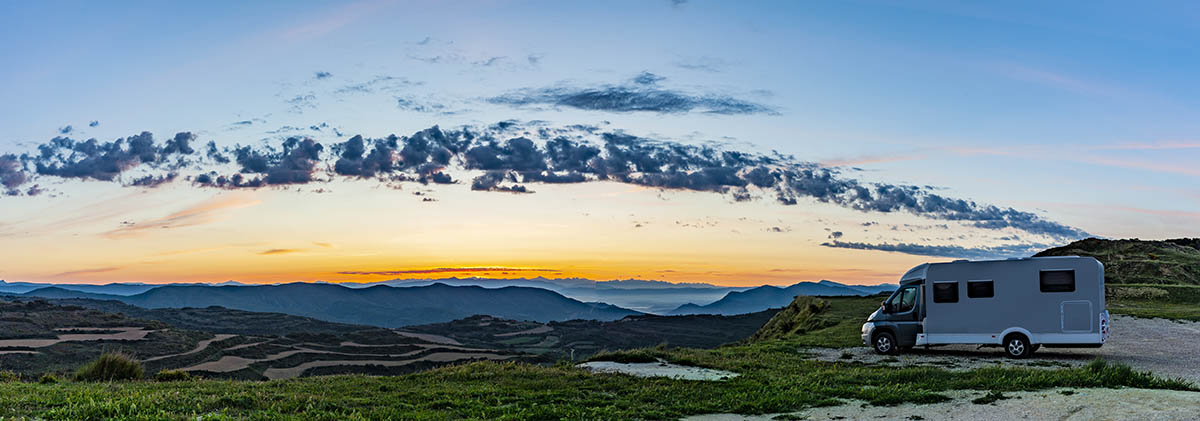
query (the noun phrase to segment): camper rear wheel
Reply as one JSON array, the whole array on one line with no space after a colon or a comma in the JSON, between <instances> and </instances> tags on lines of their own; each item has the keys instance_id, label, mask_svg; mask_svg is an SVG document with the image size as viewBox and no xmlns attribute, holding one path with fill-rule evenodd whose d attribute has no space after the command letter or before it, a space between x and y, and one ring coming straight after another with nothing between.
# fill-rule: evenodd
<instances>
[{"instance_id":1,"label":"camper rear wheel","mask_svg":"<svg viewBox=\"0 0 1200 421\"><path fill-rule=\"evenodd\" d=\"M898 349L898 346L894 335L889 332L880 332L875 335L872 342L875 352L887 355L896 353Z\"/></svg>"},{"instance_id":2,"label":"camper rear wheel","mask_svg":"<svg viewBox=\"0 0 1200 421\"><path fill-rule=\"evenodd\" d=\"M1003 347L1008 357L1018 359L1028 358L1034 351L1034 347L1030 344L1029 339L1022 334L1015 333L1009 335L1005 338Z\"/></svg>"}]
</instances>

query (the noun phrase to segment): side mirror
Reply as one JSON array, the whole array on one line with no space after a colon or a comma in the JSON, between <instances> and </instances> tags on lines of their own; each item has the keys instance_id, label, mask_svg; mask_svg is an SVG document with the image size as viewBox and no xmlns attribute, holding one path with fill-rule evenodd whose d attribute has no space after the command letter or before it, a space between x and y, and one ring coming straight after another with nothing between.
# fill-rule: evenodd
<instances>
[{"instance_id":1,"label":"side mirror","mask_svg":"<svg viewBox=\"0 0 1200 421\"><path fill-rule=\"evenodd\" d=\"M881 303L881 309L882 307L884 313L890 313L891 311L890 307L887 301L886 300Z\"/></svg>"}]
</instances>

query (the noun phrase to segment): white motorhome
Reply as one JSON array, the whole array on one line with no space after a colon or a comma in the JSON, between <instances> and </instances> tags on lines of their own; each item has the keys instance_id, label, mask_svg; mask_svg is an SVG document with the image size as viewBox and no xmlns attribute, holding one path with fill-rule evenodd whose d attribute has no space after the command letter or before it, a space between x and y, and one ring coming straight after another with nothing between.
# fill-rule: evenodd
<instances>
[{"instance_id":1,"label":"white motorhome","mask_svg":"<svg viewBox=\"0 0 1200 421\"><path fill-rule=\"evenodd\" d=\"M926 263L913 268L902 276L899 287L868 319L862 328L862 340L880 353L890 354L916 346L930 346L954 344L974 344L1002 346L1010 358L1025 358L1041 347L1101 347L1109 335L1109 316L1105 306L1104 269L1100 262L1090 257L1067 256L1063 257L1040 257L991 261L957 261L942 263Z\"/></svg>"}]
</instances>

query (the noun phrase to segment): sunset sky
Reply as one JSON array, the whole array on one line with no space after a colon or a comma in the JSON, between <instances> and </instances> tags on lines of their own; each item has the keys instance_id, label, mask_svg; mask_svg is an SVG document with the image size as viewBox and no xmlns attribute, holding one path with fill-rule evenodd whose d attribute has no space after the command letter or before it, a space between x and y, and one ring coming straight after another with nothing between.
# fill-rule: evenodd
<instances>
[{"instance_id":1,"label":"sunset sky","mask_svg":"<svg viewBox=\"0 0 1200 421\"><path fill-rule=\"evenodd\" d=\"M923 261L1023 256L1088 236L1151 239L1200 236L1200 55L1200 10L1187 3L1103 2L991 6L943 2L723 2L666 0L615 2L426 1L290 2L7 2L0 9L0 248L0 280L101 283L355 281L459 276L633 278L735 285L783 284L824 279L865 285L891 281Z\"/></svg>"}]
</instances>

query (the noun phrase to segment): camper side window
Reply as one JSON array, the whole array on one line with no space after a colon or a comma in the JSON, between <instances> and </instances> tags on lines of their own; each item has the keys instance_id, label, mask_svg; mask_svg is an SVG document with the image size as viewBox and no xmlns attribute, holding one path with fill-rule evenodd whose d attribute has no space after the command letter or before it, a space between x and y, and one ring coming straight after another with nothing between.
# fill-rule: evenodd
<instances>
[{"instance_id":1,"label":"camper side window","mask_svg":"<svg viewBox=\"0 0 1200 421\"><path fill-rule=\"evenodd\" d=\"M967 286L967 294L968 298L990 298L994 297L994 286L993 281L968 281Z\"/></svg>"},{"instance_id":2,"label":"camper side window","mask_svg":"<svg viewBox=\"0 0 1200 421\"><path fill-rule=\"evenodd\" d=\"M954 303L958 302L958 282L935 282L933 285L933 301L936 303Z\"/></svg>"},{"instance_id":3,"label":"camper side window","mask_svg":"<svg viewBox=\"0 0 1200 421\"><path fill-rule=\"evenodd\" d=\"M1075 291L1075 274L1073 270L1044 270L1040 272L1040 288L1041 292L1071 292Z\"/></svg>"}]
</instances>

